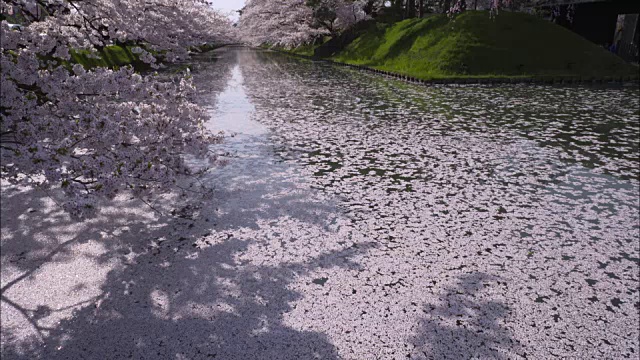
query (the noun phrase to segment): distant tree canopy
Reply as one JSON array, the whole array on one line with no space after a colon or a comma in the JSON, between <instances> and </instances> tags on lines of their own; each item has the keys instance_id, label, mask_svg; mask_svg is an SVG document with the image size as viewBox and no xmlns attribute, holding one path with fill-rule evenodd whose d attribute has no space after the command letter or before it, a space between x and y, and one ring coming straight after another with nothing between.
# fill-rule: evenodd
<instances>
[{"instance_id":1,"label":"distant tree canopy","mask_svg":"<svg viewBox=\"0 0 640 360\"><path fill-rule=\"evenodd\" d=\"M293 0L289 1L271 0L249 0L241 12L239 28L246 42L257 44L267 44L290 47L310 42L322 36L334 36L361 21L369 19L376 19L380 21L391 22L414 17L421 17L431 13L447 14L451 16L467 10L489 10L494 14L500 9L516 10L542 2L543 0ZM548 3L556 0L544 0Z\"/></svg>"},{"instance_id":2,"label":"distant tree canopy","mask_svg":"<svg viewBox=\"0 0 640 360\"><path fill-rule=\"evenodd\" d=\"M489 10L496 11L503 8L514 10L539 2L538 0L388 0L384 1L380 0L368 0L365 8L365 12L373 17L382 16L390 20L397 20L415 17L422 17L427 14L438 13L444 14L459 13L467 10Z\"/></svg>"},{"instance_id":3,"label":"distant tree canopy","mask_svg":"<svg viewBox=\"0 0 640 360\"><path fill-rule=\"evenodd\" d=\"M367 1L355 0L294 0L290 1L268 0L249 0L242 12L239 24L239 28L245 40L255 44L269 44L289 47L309 42L316 38L328 35L332 36L369 17L364 10Z\"/></svg>"}]
</instances>

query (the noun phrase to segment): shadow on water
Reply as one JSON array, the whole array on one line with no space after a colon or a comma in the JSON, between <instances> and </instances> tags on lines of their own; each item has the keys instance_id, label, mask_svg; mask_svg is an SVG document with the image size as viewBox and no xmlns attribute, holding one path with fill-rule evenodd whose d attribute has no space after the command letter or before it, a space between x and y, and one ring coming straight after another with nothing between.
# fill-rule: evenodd
<instances>
[{"instance_id":1,"label":"shadow on water","mask_svg":"<svg viewBox=\"0 0 640 360\"><path fill-rule=\"evenodd\" d=\"M286 288L296 276L312 270L314 265L293 262L276 266L242 266L233 258L247 249L247 242L230 239L187 256L175 253L170 246L134 254L134 263L123 268L110 271L97 297L90 299L91 306L79 307L71 319L62 320L53 327L39 326L39 320L57 310L44 306L31 310L14 303L3 295L3 300L22 312L43 336L43 346L36 342L13 348L9 344L3 348L3 359L29 359L40 357L50 359L75 358L79 359L132 358L211 358L234 359L259 358L270 359L335 358L335 349L323 335L310 331L295 330L283 324L283 315L291 309L290 303L296 300L300 295ZM155 237L167 231L162 228L155 233L138 232L133 242ZM57 249L41 260L41 265L54 259ZM15 283L11 282L2 288L3 294ZM325 254L331 258L347 254Z\"/></svg>"},{"instance_id":2,"label":"shadow on water","mask_svg":"<svg viewBox=\"0 0 640 360\"><path fill-rule=\"evenodd\" d=\"M504 303L494 300L484 300L482 295L485 288L499 286L503 284L497 277L478 272L461 275L454 286L445 289L445 294L439 298L440 304L428 304L423 311L425 315L418 323L417 335L411 341L417 348L424 349L421 355L428 359L503 359L526 358L523 348L510 330L503 325L505 319L511 316L509 309Z\"/></svg>"},{"instance_id":3,"label":"shadow on water","mask_svg":"<svg viewBox=\"0 0 640 360\"><path fill-rule=\"evenodd\" d=\"M335 215L333 207L308 200L309 192L298 188L292 174L285 165L272 166L268 158L268 146L260 140L247 148L234 148L238 157L233 164L212 174L210 180L218 187L214 204L202 209L190 209L187 199L166 198L156 204L167 216L140 211L140 203L125 200L106 206L96 218L78 225L38 192L3 189L2 214L17 214L12 221L3 221L2 264L14 271L2 281L2 308L27 324L27 328L3 324L2 359L80 359L161 358L182 359L205 358L230 359L337 359L336 349L323 333L289 326L285 318L302 295L290 286L301 277L321 268L331 267L358 268L349 258L367 249L367 245L344 247L278 262L256 261L242 256L256 248L265 239L233 236L234 232L260 228L274 222L273 231L286 231L277 226L284 217L306 227L332 223ZM56 293L58 300L44 294L33 294L35 286ZM107 269L103 278L94 278L95 267ZM85 291L91 282L99 284L93 293ZM236 67L230 66L232 79L239 76ZM61 298L74 304L60 305Z\"/></svg>"},{"instance_id":4,"label":"shadow on water","mask_svg":"<svg viewBox=\"0 0 640 360\"><path fill-rule=\"evenodd\" d=\"M290 263L275 267L238 266L233 256L246 250L247 242L230 239L199 252L195 258L185 258L167 248L135 255L135 264L110 272L97 297L91 300L92 306L79 307L71 319L61 321L53 327L38 326L39 319L57 310L45 307L32 310L22 309L24 315L44 334L43 343L20 344L20 348L5 347L2 354L5 359L31 359L39 357L50 359L74 358L78 359L135 358L208 358L235 359L260 358L268 359L335 358L335 349L323 335L310 331L295 330L283 324L283 315L291 309L290 304L300 296L286 287L298 275L311 270L313 266L300 263ZM138 233L138 237L147 238L155 234ZM44 261L51 261L55 252ZM158 263L164 254L164 262ZM3 296L3 301L10 301Z\"/></svg>"},{"instance_id":5,"label":"shadow on water","mask_svg":"<svg viewBox=\"0 0 640 360\"><path fill-rule=\"evenodd\" d=\"M268 191L272 198L254 202L241 201L240 196L256 197L261 190L255 189L247 193L227 194L227 201L240 200L239 205L222 217L217 217L214 209L204 210L198 215L187 212L176 217L142 218L126 205L120 204L109 213L77 228L59 211L34 212L11 231L12 237L3 240L3 264L20 269L20 275L5 282L1 290L3 306L29 322L33 336L19 339L12 328L3 328L3 359L91 359L142 358L291 359L337 358L336 350L325 335L311 330L296 329L285 324L285 317L301 294L289 287L293 282L315 270L328 267L359 267L349 258L365 250L366 246L327 251L304 259L268 264L255 264L241 257L263 239L238 239L229 234L234 230L259 227L257 221L278 222L284 213L263 210L279 206L288 216L302 222L327 223L331 221L330 208L313 207L304 208L302 197L281 197ZM64 274L45 274L82 258L94 266L106 266L115 262L102 281L98 291L90 296L75 296L85 285L82 277L91 277L92 266L70 269L78 284L72 288L65 287ZM20 302L24 287L33 282L41 282L49 276L55 279L44 284L44 288L65 293L76 303L68 306L46 305L48 296ZM34 205L46 201L34 197L34 193L25 192L5 197L5 203ZM21 260L12 249L24 246L33 248ZM38 220L40 216L55 222L31 228L27 223ZM55 321L47 318L68 310L71 314ZM90 251L80 245L90 245L99 250ZM3 207L3 211L29 211ZM68 239L57 243L52 239ZM55 284L59 276L61 285ZM108 239L101 240L106 232Z\"/></svg>"}]
</instances>

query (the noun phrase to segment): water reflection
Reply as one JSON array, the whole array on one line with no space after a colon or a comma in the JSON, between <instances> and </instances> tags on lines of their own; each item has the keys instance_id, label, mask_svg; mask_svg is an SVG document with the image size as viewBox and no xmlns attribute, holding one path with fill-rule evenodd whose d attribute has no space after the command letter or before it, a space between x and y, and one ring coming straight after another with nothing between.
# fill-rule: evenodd
<instances>
[{"instance_id":1,"label":"water reflection","mask_svg":"<svg viewBox=\"0 0 640 360\"><path fill-rule=\"evenodd\" d=\"M243 87L243 79L239 64L235 64L231 72L231 76L226 85L225 90L218 95L215 108L210 111L210 119L207 123L207 128L212 131L222 131L232 136L241 135L264 135L267 131L266 127L251 118L254 107L248 99Z\"/></svg>"},{"instance_id":2,"label":"water reflection","mask_svg":"<svg viewBox=\"0 0 640 360\"><path fill-rule=\"evenodd\" d=\"M493 305L498 297L509 310L499 324L513 331L494 331L500 327L494 323L487 331L511 335L521 344L536 344L521 351L537 358L556 356L590 357L588 348L577 343L601 343L601 334L610 334L601 351L630 355L637 349L638 317L631 304L638 303L638 249L640 98L638 88L608 88L507 85L420 86L404 83L361 72L263 51L244 51L240 57L248 94L255 107L255 118L272 129L278 155L287 162L306 165L301 170L320 189L330 196L338 197L354 224L367 224L375 230L375 239L385 251L372 258L364 265L373 269L390 268L415 286L402 294L418 303L433 294L423 279L442 279L473 278L472 274L500 275L502 286L485 300ZM425 343L426 335L417 333L403 344L414 357L437 357L442 352ZM431 319L428 332L448 333L446 320ZM449 332L461 346L472 346L467 330ZM389 304L405 298L369 293L372 301ZM617 311L608 304L611 300L628 307ZM616 326L624 327L626 335L614 335ZM606 262L608 267L606 272L597 265ZM461 349L462 353L477 353L472 349ZM388 329L400 324L389 320ZM551 301L536 302L543 295ZM389 333L375 334L389 339ZM492 340L505 343L505 337ZM586 300L595 293L597 300Z\"/></svg>"}]
</instances>

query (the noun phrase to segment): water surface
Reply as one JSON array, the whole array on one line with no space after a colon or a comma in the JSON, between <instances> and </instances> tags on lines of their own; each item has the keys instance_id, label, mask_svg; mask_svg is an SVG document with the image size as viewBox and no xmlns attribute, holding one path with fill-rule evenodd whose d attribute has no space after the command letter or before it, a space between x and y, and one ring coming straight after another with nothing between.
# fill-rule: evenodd
<instances>
[{"instance_id":1,"label":"water surface","mask_svg":"<svg viewBox=\"0 0 640 360\"><path fill-rule=\"evenodd\" d=\"M417 86L357 71L260 50L229 46L197 57L190 66L199 92L198 99L210 116L206 127L226 134L225 142L211 146L229 164L212 169L204 179L216 193L199 208L198 194L169 194L153 201L164 216L124 194L103 207L93 220L75 223L52 200L32 189L2 188L2 357L12 359L409 359L588 359L637 358L639 350L639 135L639 91L637 87L565 87L514 85Z\"/></svg>"},{"instance_id":2,"label":"water surface","mask_svg":"<svg viewBox=\"0 0 640 360\"><path fill-rule=\"evenodd\" d=\"M340 292L330 300L312 301L317 310L313 315L292 311L291 317L315 322L317 330L329 336L339 353L347 358L434 357L522 358L635 356L638 349L639 182L639 91L637 87L567 87L516 85L426 86L409 84L365 73L260 50L238 49L221 53L233 60L244 79L244 91L253 106L249 117L268 128L268 151L277 161L291 167L298 181L308 183L324 200L335 201L349 222L340 226L377 244L360 262L361 270L349 276L327 274L321 278ZM211 125L232 128L232 122L247 116L237 114ZM322 308L331 304L330 316Z\"/></svg>"}]
</instances>

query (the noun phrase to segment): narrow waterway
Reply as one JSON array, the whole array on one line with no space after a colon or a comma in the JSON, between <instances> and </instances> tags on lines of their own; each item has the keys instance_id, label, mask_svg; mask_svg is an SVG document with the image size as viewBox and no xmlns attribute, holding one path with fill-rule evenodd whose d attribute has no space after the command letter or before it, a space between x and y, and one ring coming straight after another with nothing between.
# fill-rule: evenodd
<instances>
[{"instance_id":1,"label":"narrow waterway","mask_svg":"<svg viewBox=\"0 0 640 360\"><path fill-rule=\"evenodd\" d=\"M303 182L341 210L335 217L345 216L350 220L336 227L348 236L335 239L346 247L356 245L355 236L372 248L363 251L356 271L331 265L319 277L324 295L305 289L305 296L286 316L294 327L310 327L329 338L341 358L465 358L636 357L638 348L639 195L638 191L640 118L637 87L467 86L419 86L265 51L239 49L222 52L222 57L233 58L244 78L245 91L252 105L250 118L268 127L272 155L295 169L296 183ZM226 119L218 126L233 128Z\"/></svg>"},{"instance_id":2,"label":"narrow waterway","mask_svg":"<svg viewBox=\"0 0 640 360\"><path fill-rule=\"evenodd\" d=\"M191 65L201 104L210 112L207 128L225 133L225 142L211 146L225 165L213 169L204 180L216 190L213 199L200 209L182 205L189 197L158 201L158 208L175 208L171 216L161 216L126 199L106 207L96 219L77 225L51 203L27 190L3 190L3 214L15 214L16 219L2 219L2 355L17 359L208 359L464 359L637 358L639 350L640 192L640 92L637 87L471 86L421 86L262 50L229 46L201 56Z\"/></svg>"}]
</instances>

